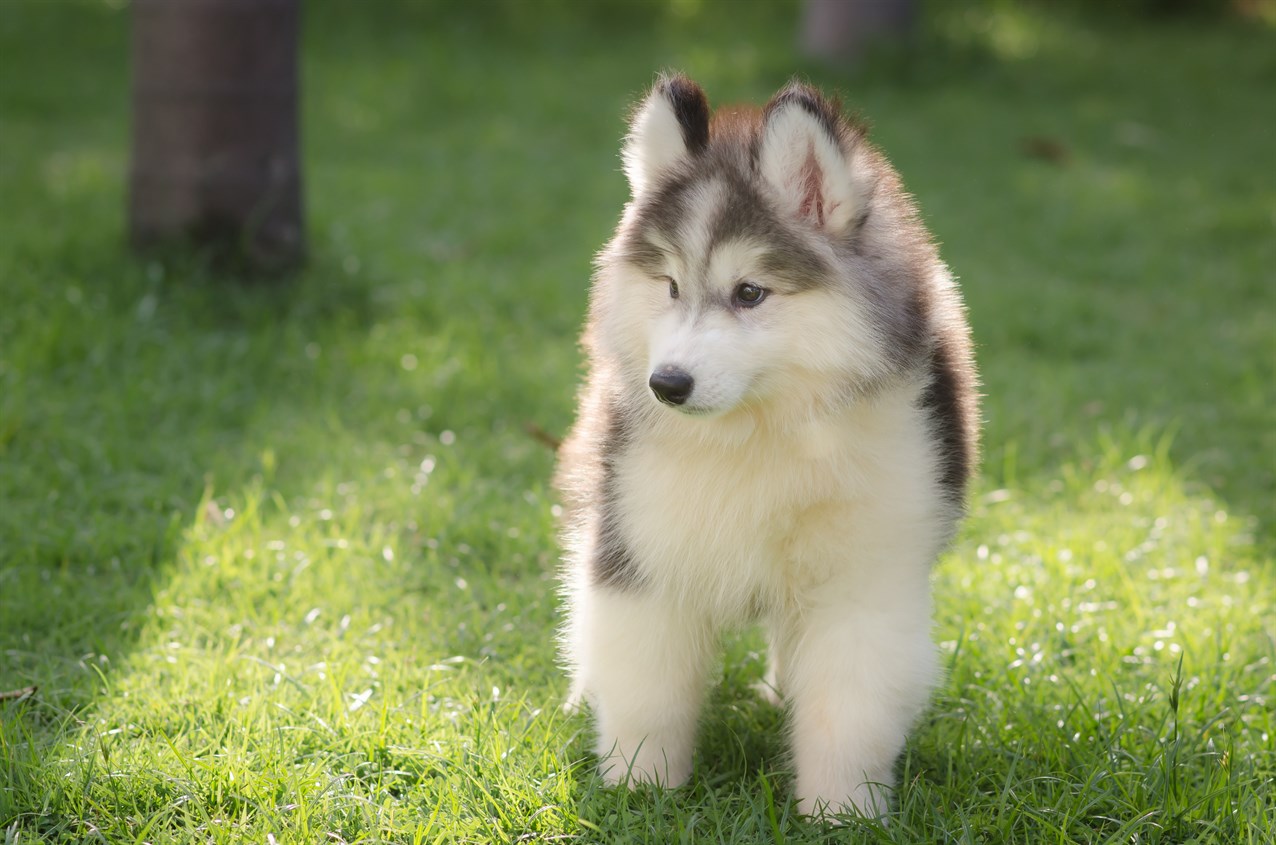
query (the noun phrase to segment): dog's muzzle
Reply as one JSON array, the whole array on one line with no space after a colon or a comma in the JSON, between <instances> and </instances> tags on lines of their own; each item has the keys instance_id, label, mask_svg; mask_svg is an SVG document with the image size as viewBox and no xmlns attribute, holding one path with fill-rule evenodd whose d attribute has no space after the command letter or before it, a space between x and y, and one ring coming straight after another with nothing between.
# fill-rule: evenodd
<instances>
[{"instance_id":1,"label":"dog's muzzle","mask_svg":"<svg viewBox=\"0 0 1276 845\"><path fill-rule=\"evenodd\" d=\"M666 366L654 371L649 379L649 386L658 400L666 405L677 406L683 405L691 395L694 387L694 380L690 374L676 367Z\"/></svg>"}]
</instances>

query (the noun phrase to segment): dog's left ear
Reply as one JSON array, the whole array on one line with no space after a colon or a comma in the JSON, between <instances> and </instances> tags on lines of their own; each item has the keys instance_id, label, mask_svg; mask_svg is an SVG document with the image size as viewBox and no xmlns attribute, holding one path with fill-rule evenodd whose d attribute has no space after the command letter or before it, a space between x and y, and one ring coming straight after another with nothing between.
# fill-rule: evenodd
<instances>
[{"instance_id":1,"label":"dog's left ear","mask_svg":"<svg viewBox=\"0 0 1276 845\"><path fill-rule=\"evenodd\" d=\"M708 146L709 130L709 106L704 92L696 83L684 76L662 74L647 96L635 111L623 150L624 169L629 180L633 196L637 198L663 176L677 168L680 163L702 152Z\"/></svg>"},{"instance_id":2,"label":"dog's left ear","mask_svg":"<svg viewBox=\"0 0 1276 845\"><path fill-rule=\"evenodd\" d=\"M860 131L849 126L837 107L827 101L812 87L795 81L775 95L765 108L757 159L760 174L773 190L782 210L816 228L834 235L844 234L857 219L861 219L872 195L875 178L864 160Z\"/></svg>"}]
</instances>

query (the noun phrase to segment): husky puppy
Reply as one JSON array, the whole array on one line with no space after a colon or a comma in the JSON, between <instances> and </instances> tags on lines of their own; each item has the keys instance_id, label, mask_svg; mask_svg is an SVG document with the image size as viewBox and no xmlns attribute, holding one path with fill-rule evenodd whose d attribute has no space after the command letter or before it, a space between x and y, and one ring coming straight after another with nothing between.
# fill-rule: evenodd
<instances>
[{"instance_id":1,"label":"husky puppy","mask_svg":"<svg viewBox=\"0 0 1276 845\"><path fill-rule=\"evenodd\" d=\"M930 568L956 528L977 446L977 394L967 324L957 290L892 167L834 104L806 84L789 84L762 109L720 110L711 118L704 91L684 76L662 76L635 111L622 155L632 194L614 236L597 258L583 343L590 364L574 427L561 449L557 484L567 505L564 533L568 618L562 638L577 698L593 705L602 775L606 780L680 785L690 774L697 722L722 629L759 619L769 626L769 686L787 703L798 808L809 815L849 810L875 816L885 813L893 765L941 673L931 638Z\"/></svg>"}]
</instances>

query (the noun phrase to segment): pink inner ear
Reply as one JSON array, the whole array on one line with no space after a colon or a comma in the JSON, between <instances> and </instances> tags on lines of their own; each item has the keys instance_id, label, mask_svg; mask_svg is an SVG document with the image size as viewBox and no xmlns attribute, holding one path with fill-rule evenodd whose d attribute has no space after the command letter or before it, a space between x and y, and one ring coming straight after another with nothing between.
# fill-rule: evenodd
<instances>
[{"instance_id":1,"label":"pink inner ear","mask_svg":"<svg viewBox=\"0 0 1276 845\"><path fill-rule=\"evenodd\" d=\"M802 192L802 198L799 205L799 217L810 219L819 227L823 227L825 222L825 212L822 191L822 175L813 145L812 144L800 173L800 184Z\"/></svg>"}]
</instances>

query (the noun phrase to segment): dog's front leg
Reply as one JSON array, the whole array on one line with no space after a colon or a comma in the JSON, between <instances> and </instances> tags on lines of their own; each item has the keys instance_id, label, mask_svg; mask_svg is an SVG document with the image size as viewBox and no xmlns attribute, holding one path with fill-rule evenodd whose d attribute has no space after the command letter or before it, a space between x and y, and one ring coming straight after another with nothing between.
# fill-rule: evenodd
<instances>
[{"instance_id":1,"label":"dog's front leg","mask_svg":"<svg viewBox=\"0 0 1276 845\"><path fill-rule=\"evenodd\" d=\"M870 817L883 817L889 808L889 792L894 783L894 764L903 747L907 732L922 710L938 677L936 655L930 639L930 608L923 577L911 590L899 584L877 596L872 589L851 591L827 590L790 622L788 653L780 656L784 663L782 683L789 703L799 811L809 815L852 809Z\"/></svg>"},{"instance_id":2,"label":"dog's front leg","mask_svg":"<svg viewBox=\"0 0 1276 845\"><path fill-rule=\"evenodd\" d=\"M578 592L573 610L576 685L593 704L597 722L596 749L600 759L600 772L609 785L627 780L677 786L690 775L696 728L711 654L712 636L705 621L674 603L643 591L641 586L618 588L591 585Z\"/></svg>"}]
</instances>

